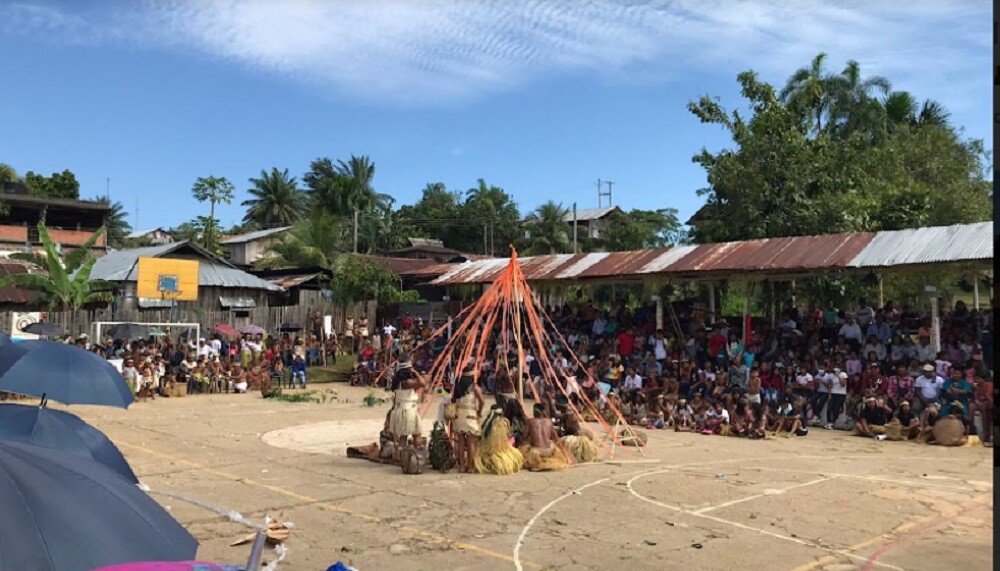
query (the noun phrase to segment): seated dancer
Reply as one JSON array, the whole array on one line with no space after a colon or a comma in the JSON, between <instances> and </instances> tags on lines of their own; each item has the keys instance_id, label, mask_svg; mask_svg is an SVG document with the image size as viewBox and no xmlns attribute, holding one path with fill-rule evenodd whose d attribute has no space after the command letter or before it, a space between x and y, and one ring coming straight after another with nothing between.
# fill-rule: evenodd
<instances>
[{"instance_id":1,"label":"seated dancer","mask_svg":"<svg viewBox=\"0 0 1000 571\"><path fill-rule=\"evenodd\" d=\"M457 404L457 416L452 422L452 429L457 438L456 447L457 462L460 472L475 473L475 463L476 447L480 434L480 423L484 402L481 390L475 381L473 365L470 364L456 383L452 396L452 402Z\"/></svg>"},{"instance_id":2,"label":"seated dancer","mask_svg":"<svg viewBox=\"0 0 1000 571\"><path fill-rule=\"evenodd\" d=\"M933 439L933 429L937 422L943 418L940 414L940 406L936 403L929 403L926 407L921 420L920 429L917 436L917 442L926 443L932 443Z\"/></svg>"},{"instance_id":3,"label":"seated dancer","mask_svg":"<svg viewBox=\"0 0 1000 571\"><path fill-rule=\"evenodd\" d=\"M920 427L919 418L912 412L910 402L905 400L900 403L899 408L895 415L895 419L899 422L901 430L901 435L904 439L908 440L916 438L919 433Z\"/></svg>"},{"instance_id":4,"label":"seated dancer","mask_svg":"<svg viewBox=\"0 0 1000 571\"><path fill-rule=\"evenodd\" d=\"M857 435L871 438L885 433L885 425L887 422L887 407L882 403L878 402L875 397L871 396L865 398L859 413L858 419L855 423L855 430Z\"/></svg>"},{"instance_id":5,"label":"seated dancer","mask_svg":"<svg viewBox=\"0 0 1000 571\"><path fill-rule=\"evenodd\" d=\"M528 432L527 442L520 447L525 459L524 467L532 471L555 470L566 468L567 463L562 453L555 444L558 439L554 426L543 405L535 404L533 408L533 417L527 421Z\"/></svg>"},{"instance_id":6,"label":"seated dancer","mask_svg":"<svg viewBox=\"0 0 1000 571\"><path fill-rule=\"evenodd\" d=\"M511 374L507 367L500 366L497 371L495 378L495 397L496 403L502 407L506 407L506 401L517 401L517 391Z\"/></svg>"},{"instance_id":7,"label":"seated dancer","mask_svg":"<svg viewBox=\"0 0 1000 571\"><path fill-rule=\"evenodd\" d=\"M963 446L967 444L971 428L971 423L965 415L964 406L960 401L956 400L950 403L947 416L943 415L934 423L928 443L946 446Z\"/></svg>"},{"instance_id":8,"label":"seated dancer","mask_svg":"<svg viewBox=\"0 0 1000 571\"><path fill-rule=\"evenodd\" d=\"M420 420L417 408L419 397L418 391L424 389L426 385L423 377L412 369L409 355L407 355L402 357L397 369L392 378L391 388L394 393L394 402L389 421L389 431L393 436L396 444L394 460L398 460L399 451L406 446L411 436L413 445L419 449L423 447L423 440L421 435Z\"/></svg>"}]
</instances>

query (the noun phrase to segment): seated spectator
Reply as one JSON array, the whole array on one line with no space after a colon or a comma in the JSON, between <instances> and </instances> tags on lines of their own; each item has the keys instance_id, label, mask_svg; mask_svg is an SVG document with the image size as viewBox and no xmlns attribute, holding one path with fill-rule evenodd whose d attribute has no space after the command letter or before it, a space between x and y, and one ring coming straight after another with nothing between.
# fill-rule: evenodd
<instances>
[{"instance_id":1,"label":"seated spectator","mask_svg":"<svg viewBox=\"0 0 1000 571\"><path fill-rule=\"evenodd\" d=\"M293 361L291 371L292 371L291 386L294 386L297 381L302 389L306 388L306 364L302 355L296 354Z\"/></svg>"}]
</instances>

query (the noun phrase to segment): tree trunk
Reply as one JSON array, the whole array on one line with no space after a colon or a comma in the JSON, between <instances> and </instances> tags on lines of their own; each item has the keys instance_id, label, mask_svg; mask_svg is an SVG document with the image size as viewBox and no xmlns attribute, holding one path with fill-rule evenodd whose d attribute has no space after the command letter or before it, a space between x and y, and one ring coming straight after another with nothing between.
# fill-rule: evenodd
<instances>
[{"instance_id":1,"label":"tree trunk","mask_svg":"<svg viewBox=\"0 0 1000 571\"><path fill-rule=\"evenodd\" d=\"M353 250L356 255L358 252L358 234L359 214L358 207L354 207L354 211L353 240Z\"/></svg>"},{"instance_id":2,"label":"tree trunk","mask_svg":"<svg viewBox=\"0 0 1000 571\"><path fill-rule=\"evenodd\" d=\"M215 222L214 213L215 201L211 199L210 204L210 214L209 223L206 227L206 230L204 238L204 244L207 249L215 251L212 247L213 243L211 234L214 232L214 220Z\"/></svg>"}]
</instances>

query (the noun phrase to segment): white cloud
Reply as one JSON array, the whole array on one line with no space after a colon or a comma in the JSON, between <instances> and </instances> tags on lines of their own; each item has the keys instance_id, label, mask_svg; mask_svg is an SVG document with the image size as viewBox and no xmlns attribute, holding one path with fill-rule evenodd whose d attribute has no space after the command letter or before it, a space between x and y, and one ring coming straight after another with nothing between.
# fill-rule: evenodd
<instances>
[{"instance_id":1,"label":"white cloud","mask_svg":"<svg viewBox=\"0 0 1000 571\"><path fill-rule=\"evenodd\" d=\"M691 71L716 72L731 78L734 72L751 67L778 80L825 50L836 68L849 58L860 60L864 73L887 75L901 86L944 101L956 111L981 103L973 98L986 96L990 55L990 5L984 1L860 2L838 0L760 1L732 0L380 0L376 1L274 0L151 0L109 15L66 13L48 5L13 4L6 29L27 33L60 30L77 42L96 37L154 47L191 50L304 82L361 100L402 104L437 104L512 89L555 74L598 74L619 79L667 80Z\"/></svg>"}]
</instances>

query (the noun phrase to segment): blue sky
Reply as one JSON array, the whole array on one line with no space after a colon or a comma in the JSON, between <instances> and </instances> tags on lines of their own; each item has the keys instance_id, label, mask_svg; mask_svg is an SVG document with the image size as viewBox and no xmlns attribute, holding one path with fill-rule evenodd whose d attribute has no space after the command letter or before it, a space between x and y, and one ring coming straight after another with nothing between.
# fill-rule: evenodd
<instances>
[{"instance_id":1,"label":"blue sky","mask_svg":"<svg viewBox=\"0 0 1000 571\"><path fill-rule=\"evenodd\" d=\"M678 208L683 221L703 203L695 191L705 185L704 172L689 159L704 146L714 150L729 144L723 131L697 122L684 105L704 93L718 96L730 109L740 102L734 75L750 67L778 85L821 50L829 53L831 72L857 58L864 73L889 76L896 88L942 102L971 137L986 138L991 134L991 5L984 1L865 2L804 0L798 2L549 0L218 1L0 1L0 69L4 70L0 109L4 109L0 162L46 174L67 168L78 174L84 198L103 193L110 176L112 198L121 201L139 227L171 226L208 211L190 196L190 186L199 175L227 176L238 189L233 205L219 208L223 225L239 222L248 178L276 165L300 176L314 158L368 154L376 163L375 189L395 196L398 205L415 202L426 183L440 181L455 190L468 189L480 177L509 191L525 213L549 198L584 208L597 206L596 179L614 180L614 203L624 208Z\"/></svg>"}]
</instances>

